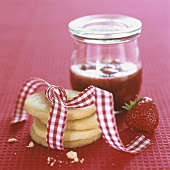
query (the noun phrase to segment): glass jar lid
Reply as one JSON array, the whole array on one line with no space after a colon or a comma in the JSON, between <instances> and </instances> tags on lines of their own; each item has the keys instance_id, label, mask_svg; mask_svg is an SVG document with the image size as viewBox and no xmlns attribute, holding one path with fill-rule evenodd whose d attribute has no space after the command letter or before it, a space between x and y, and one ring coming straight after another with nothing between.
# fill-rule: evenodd
<instances>
[{"instance_id":1,"label":"glass jar lid","mask_svg":"<svg viewBox=\"0 0 170 170\"><path fill-rule=\"evenodd\" d=\"M128 37L135 36L139 35L141 31L142 23L137 19L131 17L119 15L93 15L91 16L87 16L79 18L74 20L69 23L69 29L72 35L77 37L90 39L97 40L125 39Z\"/></svg>"}]
</instances>

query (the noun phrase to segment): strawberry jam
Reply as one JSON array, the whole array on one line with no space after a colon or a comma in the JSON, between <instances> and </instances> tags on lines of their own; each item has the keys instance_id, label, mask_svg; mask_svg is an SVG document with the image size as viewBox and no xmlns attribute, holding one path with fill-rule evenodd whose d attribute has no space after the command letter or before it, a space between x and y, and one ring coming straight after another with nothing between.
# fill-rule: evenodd
<instances>
[{"instance_id":1,"label":"strawberry jam","mask_svg":"<svg viewBox=\"0 0 170 170\"><path fill-rule=\"evenodd\" d=\"M134 100L134 99L139 92L141 85L142 72L141 68L130 62L120 63L121 62L106 63L88 62L90 63L82 64L75 64L71 66L70 73L70 78L73 89L81 91L88 87L89 85L93 85L102 89L109 91L113 94L114 100L114 106L116 111L122 110L121 105L122 107L125 103L129 103L130 100Z\"/></svg>"}]
</instances>

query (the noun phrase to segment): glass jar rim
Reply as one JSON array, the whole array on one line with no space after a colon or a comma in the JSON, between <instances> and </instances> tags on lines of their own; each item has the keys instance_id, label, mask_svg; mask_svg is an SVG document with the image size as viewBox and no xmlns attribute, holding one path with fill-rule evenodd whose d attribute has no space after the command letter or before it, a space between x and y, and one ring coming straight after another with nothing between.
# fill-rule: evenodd
<instances>
[{"instance_id":1,"label":"glass jar rim","mask_svg":"<svg viewBox=\"0 0 170 170\"><path fill-rule=\"evenodd\" d=\"M72 35L77 37L90 39L97 40L115 40L124 39L130 37L138 36L141 32L142 25L141 21L135 18L127 16L119 15L105 14L101 14L103 15L91 15L78 18L72 21L68 24L69 30Z\"/></svg>"}]
</instances>

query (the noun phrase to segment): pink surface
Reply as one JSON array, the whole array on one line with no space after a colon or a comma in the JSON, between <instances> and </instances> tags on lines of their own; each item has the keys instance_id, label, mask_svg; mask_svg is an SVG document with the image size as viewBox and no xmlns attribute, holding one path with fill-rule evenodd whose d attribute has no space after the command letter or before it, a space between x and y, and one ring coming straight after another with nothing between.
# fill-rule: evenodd
<instances>
[{"instance_id":1,"label":"pink surface","mask_svg":"<svg viewBox=\"0 0 170 170\"><path fill-rule=\"evenodd\" d=\"M170 122L170 94L169 90L170 86L170 66L169 68L170 60L170 2L167 0L142 0L144 1L129 0L125 1L121 0L91 0L73 0L69 1L63 0L31 0L27 1L23 0L8 0L0 2L0 76L1 80L0 87L0 123L1 127L0 140L0 169L97 169L170 169ZM143 64L143 83L140 95L152 97L157 105L160 115L160 123L154 134L150 136L152 140L151 146L141 153L136 155L127 154L112 148L101 139L91 145L73 150L78 152L78 156L85 159L84 163L79 163L71 164L66 157L66 153L71 150L62 151L52 150L43 147L36 144L34 148L26 148L31 140L29 135L29 131L32 121L31 116L27 122L15 125L10 125L11 118L16 96L20 87L25 80L30 77L35 76L45 79L52 84L59 85L65 88L71 88L69 77L69 70L70 58L73 46L73 41L70 36L67 25L71 20L81 16L101 13L118 14L122 14L135 17L141 20L143 24L143 28L141 36L139 40ZM125 113L117 116L117 121L122 140L126 143L136 135L135 132L129 131L124 123L124 119ZM47 156L54 157L57 161L52 168L47 163ZM12 137L18 138L18 142L14 143L8 143L7 140Z\"/></svg>"}]
</instances>

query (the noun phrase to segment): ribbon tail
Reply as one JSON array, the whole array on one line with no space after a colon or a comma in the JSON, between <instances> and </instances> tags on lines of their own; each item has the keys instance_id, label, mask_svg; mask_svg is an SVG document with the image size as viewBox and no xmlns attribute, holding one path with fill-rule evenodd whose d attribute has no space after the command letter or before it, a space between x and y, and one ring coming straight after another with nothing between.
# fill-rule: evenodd
<instances>
[{"instance_id":1,"label":"ribbon tail","mask_svg":"<svg viewBox=\"0 0 170 170\"><path fill-rule=\"evenodd\" d=\"M140 152L144 149L149 145L150 145L150 139L145 139L147 138L143 135L139 136L138 136L135 141L132 141L131 144L126 147L126 152L132 153L136 153Z\"/></svg>"},{"instance_id":2,"label":"ribbon tail","mask_svg":"<svg viewBox=\"0 0 170 170\"><path fill-rule=\"evenodd\" d=\"M97 116L97 121L98 119L100 130L101 128L103 138L105 138L108 143L113 147L119 150L130 153L137 153L148 146L150 144L150 140L145 138L145 136L144 135L139 137L134 141L127 147L124 146L119 135L119 134L116 123L116 119L114 113L113 97L112 94L106 91L102 90L98 88L94 88L95 94L95 108Z\"/></svg>"},{"instance_id":3,"label":"ribbon tail","mask_svg":"<svg viewBox=\"0 0 170 170\"><path fill-rule=\"evenodd\" d=\"M15 123L23 121L27 119L27 115L26 111L23 110L25 100L27 97L29 95L35 92L38 87L45 85L49 85L49 83L44 80L39 78L34 77L29 79L23 84L23 86L21 88L17 97L16 104L14 110L14 112L11 123Z\"/></svg>"}]
</instances>

